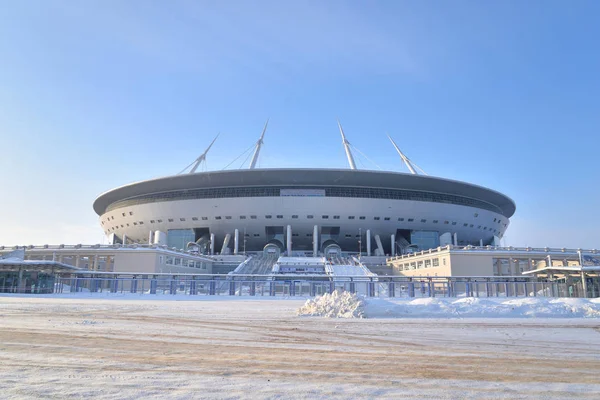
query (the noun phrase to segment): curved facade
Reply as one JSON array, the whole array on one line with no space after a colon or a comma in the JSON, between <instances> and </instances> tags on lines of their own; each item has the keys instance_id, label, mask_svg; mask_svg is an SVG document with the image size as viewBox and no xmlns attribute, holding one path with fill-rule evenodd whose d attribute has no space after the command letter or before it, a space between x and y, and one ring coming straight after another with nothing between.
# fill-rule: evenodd
<instances>
[{"instance_id":1,"label":"curved facade","mask_svg":"<svg viewBox=\"0 0 600 400\"><path fill-rule=\"evenodd\" d=\"M129 184L104 193L95 200L94 207L105 233L137 242L148 242L151 232L165 232L170 246L181 247L189 241L201 241L212 234L214 251L226 253L235 249L234 236L238 230L238 251L254 251L263 249L267 243L285 244L290 235L293 250L312 250L315 225L317 234L317 246L320 250L323 244L335 242L345 251L354 252L367 251L367 242L372 242L373 252L389 254L398 252L410 245L423 249L455 241L459 244L488 244L502 237L515 210L515 203L505 195L483 187L462 182L414 174L344 169L250 169L207 172L172 176Z\"/></svg>"}]
</instances>

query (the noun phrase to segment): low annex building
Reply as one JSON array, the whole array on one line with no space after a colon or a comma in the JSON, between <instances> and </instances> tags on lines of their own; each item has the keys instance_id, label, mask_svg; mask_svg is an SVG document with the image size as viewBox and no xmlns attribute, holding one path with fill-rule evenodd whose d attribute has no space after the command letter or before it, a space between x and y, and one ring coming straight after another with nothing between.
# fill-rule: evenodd
<instances>
[{"instance_id":1,"label":"low annex building","mask_svg":"<svg viewBox=\"0 0 600 400\"><path fill-rule=\"evenodd\" d=\"M600 265L600 251L595 250L517 247L505 247L485 246L481 247L448 245L443 247L416 252L395 257L388 258L387 263L393 270L393 275L414 276L520 276L527 271L531 271L550 266L558 267L594 265Z\"/></svg>"}]
</instances>

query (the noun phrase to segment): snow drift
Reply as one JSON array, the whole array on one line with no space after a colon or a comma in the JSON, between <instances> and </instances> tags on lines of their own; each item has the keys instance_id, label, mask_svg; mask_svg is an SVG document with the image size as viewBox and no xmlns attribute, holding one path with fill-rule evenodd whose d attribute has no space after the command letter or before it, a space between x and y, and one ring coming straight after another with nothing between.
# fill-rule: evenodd
<instances>
[{"instance_id":1,"label":"snow drift","mask_svg":"<svg viewBox=\"0 0 600 400\"><path fill-rule=\"evenodd\" d=\"M298 310L298 315L309 316L321 316L333 318L363 318L365 302L355 294L344 291L335 291L331 294L327 293L314 299L307 300L305 304Z\"/></svg>"},{"instance_id":2,"label":"snow drift","mask_svg":"<svg viewBox=\"0 0 600 400\"><path fill-rule=\"evenodd\" d=\"M483 298L429 298L407 299L363 299L354 294L337 291L306 302L298 311L298 315L305 316L320 316L336 318L493 318L600 318L600 299L560 298L507 298L501 299Z\"/></svg>"}]
</instances>

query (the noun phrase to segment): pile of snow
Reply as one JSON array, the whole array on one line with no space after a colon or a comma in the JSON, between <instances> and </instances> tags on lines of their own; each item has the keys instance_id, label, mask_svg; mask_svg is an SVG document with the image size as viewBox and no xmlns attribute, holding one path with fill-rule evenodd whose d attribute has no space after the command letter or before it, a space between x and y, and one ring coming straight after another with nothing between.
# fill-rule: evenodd
<instances>
[{"instance_id":1,"label":"pile of snow","mask_svg":"<svg viewBox=\"0 0 600 400\"><path fill-rule=\"evenodd\" d=\"M297 312L299 316L321 316L333 318L363 318L364 314L364 306L365 302L355 294L344 291L335 291L330 294L328 293L313 299L308 300Z\"/></svg>"},{"instance_id":2,"label":"pile of snow","mask_svg":"<svg viewBox=\"0 0 600 400\"><path fill-rule=\"evenodd\" d=\"M326 295L307 301L305 305L297 311L299 315L322 316L340 318L484 318L600 318L600 299L562 298L506 298L502 299L482 298L463 298L459 299L449 298L389 299L374 299L362 300L356 295L345 292L335 292L330 295Z\"/></svg>"}]
</instances>

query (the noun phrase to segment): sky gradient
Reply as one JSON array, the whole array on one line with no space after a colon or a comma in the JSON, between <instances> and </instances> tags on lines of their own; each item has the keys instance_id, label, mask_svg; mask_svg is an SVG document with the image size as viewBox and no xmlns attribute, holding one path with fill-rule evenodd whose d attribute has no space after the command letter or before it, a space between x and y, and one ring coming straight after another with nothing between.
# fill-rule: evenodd
<instances>
[{"instance_id":1,"label":"sky gradient","mask_svg":"<svg viewBox=\"0 0 600 400\"><path fill-rule=\"evenodd\" d=\"M599 176L600 132L600 1L461 1L445 2L411 1L169 1L0 1L0 167L4 175L0 187L0 244L106 243L91 203L100 193L131 182L177 173L197 157L218 132L222 133L208 156L208 169L222 169L256 141L267 118L271 118L258 167L348 167L335 121L339 118L350 142L369 158L356 154L358 168L407 171L384 134L390 133L403 151L430 175L462 180L497 190L511 197L518 206L504 240L504 245L600 248ZM229 168L240 168L241 159Z\"/></svg>"}]
</instances>

